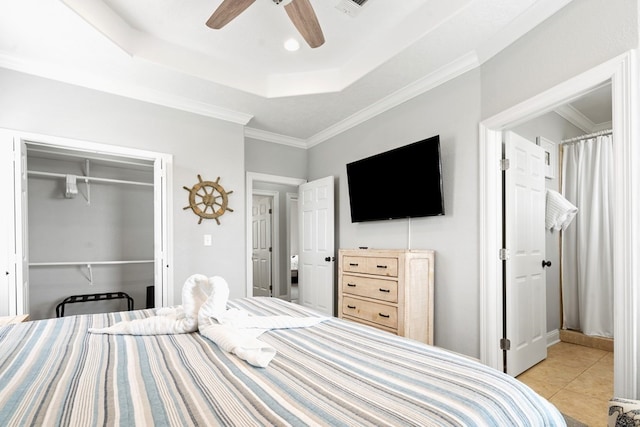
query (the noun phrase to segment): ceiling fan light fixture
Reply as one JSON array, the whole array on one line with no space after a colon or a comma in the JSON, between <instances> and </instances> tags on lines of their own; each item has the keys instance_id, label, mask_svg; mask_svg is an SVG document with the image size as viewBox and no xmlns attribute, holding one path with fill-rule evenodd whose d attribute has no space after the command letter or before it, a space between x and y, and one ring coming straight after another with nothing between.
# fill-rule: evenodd
<instances>
[{"instance_id":1,"label":"ceiling fan light fixture","mask_svg":"<svg viewBox=\"0 0 640 427\"><path fill-rule=\"evenodd\" d=\"M284 47L287 51L294 52L300 49L300 44L296 39L292 38L289 38L291 39L287 39L284 43Z\"/></svg>"}]
</instances>

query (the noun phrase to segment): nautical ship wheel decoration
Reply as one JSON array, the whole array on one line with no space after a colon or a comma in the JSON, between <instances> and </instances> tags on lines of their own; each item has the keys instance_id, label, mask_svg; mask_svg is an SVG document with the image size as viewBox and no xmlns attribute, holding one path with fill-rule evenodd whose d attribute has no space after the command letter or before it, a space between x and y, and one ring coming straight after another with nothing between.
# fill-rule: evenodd
<instances>
[{"instance_id":1,"label":"nautical ship wheel decoration","mask_svg":"<svg viewBox=\"0 0 640 427\"><path fill-rule=\"evenodd\" d=\"M220 178L219 176L215 182L211 181L203 181L200 175L197 175L199 181L191 188L183 186L184 189L190 192L189 197L189 205L183 208L183 210L192 209L193 212L200 217L198 224L204 219L215 219L218 225L220 225L219 217L227 211L233 212L233 209L228 207L228 195L234 191L227 191L219 184Z\"/></svg>"}]
</instances>

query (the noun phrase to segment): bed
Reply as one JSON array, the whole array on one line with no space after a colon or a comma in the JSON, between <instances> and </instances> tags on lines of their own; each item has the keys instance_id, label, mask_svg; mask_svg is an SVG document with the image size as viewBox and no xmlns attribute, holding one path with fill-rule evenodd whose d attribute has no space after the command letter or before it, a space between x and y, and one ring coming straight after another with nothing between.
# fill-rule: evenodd
<instances>
[{"instance_id":1,"label":"bed","mask_svg":"<svg viewBox=\"0 0 640 427\"><path fill-rule=\"evenodd\" d=\"M197 332L179 335L135 336L88 334L88 328L108 326L120 321L153 316L153 310L75 316L22 323L0 327L0 426L42 425L47 426L137 425L199 425L252 426L256 425L405 426L565 426L564 418L550 403L516 380L466 357L345 320L333 318L311 327L268 331L258 338L275 348L277 353L266 368L255 368L233 354L225 352ZM287 315L305 317L315 314L304 307L272 298L246 298L229 301L229 306L245 310L255 315Z\"/></svg>"}]
</instances>

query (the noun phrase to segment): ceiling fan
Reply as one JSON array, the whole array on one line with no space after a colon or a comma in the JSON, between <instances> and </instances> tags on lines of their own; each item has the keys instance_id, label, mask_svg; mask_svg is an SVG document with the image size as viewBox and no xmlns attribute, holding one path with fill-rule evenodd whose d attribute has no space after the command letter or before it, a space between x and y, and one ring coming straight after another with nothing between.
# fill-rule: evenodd
<instances>
[{"instance_id":1,"label":"ceiling fan","mask_svg":"<svg viewBox=\"0 0 640 427\"><path fill-rule=\"evenodd\" d=\"M295 27L311 48L316 48L320 46L325 42L324 37L315 13L309 0L290 0L284 6L284 8ZM205 24L212 29L220 29L234 19L256 1L254 0L224 0ZM279 4L284 0L273 0L274 3Z\"/></svg>"}]
</instances>

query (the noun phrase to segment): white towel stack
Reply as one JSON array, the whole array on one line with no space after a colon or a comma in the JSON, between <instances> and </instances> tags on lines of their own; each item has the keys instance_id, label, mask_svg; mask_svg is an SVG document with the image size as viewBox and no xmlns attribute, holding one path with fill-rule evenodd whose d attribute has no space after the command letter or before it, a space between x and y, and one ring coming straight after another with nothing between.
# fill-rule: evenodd
<instances>
[{"instance_id":1,"label":"white towel stack","mask_svg":"<svg viewBox=\"0 0 640 427\"><path fill-rule=\"evenodd\" d=\"M548 189L546 195L546 215L545 222L546 228L552 232L555 230L565 230L572 221L578 212L578 208L575 206L559 193L553 190Z\"/></svg>"}]
</instances>

